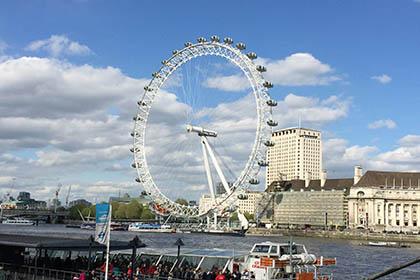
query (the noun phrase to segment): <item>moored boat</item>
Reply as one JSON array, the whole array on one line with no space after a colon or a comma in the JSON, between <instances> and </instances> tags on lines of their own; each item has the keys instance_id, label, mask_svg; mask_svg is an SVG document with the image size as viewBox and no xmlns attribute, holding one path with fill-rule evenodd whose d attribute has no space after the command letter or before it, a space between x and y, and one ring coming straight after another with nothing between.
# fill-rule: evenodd
<instances>
[{"instance_id":1,"label":"moored boat","mask_svg":"<svg viewBox=\"0 0 420 280\"><path fill-rule=\"evenodd\" d=\"M36 222L31 220L19 218L12 218L2 221L2 224L16 225L23 226L31 226L36 224Z\"/></svg>"},{"instance_id":2,"label":"moored boat","mask_svg":"<svg viewBox=\"0 0 420 280\"><path fill-rule=\"evenodd\" d=\"M176 231L171 227L171 226L163 224L154 223L150 223L134 222L136 223L131 223L128 228L128 231L139 232L154 232L171 233Z\"/></svg>"}]
</instances>

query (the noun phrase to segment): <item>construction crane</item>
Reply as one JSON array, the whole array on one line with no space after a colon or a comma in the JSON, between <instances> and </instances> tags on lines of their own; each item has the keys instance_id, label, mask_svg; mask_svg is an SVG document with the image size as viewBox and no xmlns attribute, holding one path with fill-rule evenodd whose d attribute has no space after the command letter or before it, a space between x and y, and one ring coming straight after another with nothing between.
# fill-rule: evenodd
<instances>
[{"instance_id":1,"label":"construction crane","mask_svg":"<svg viewBox=\"0 0 420 280\"><path fill-rule=\"evenodd\" d=\"M58 212L57 211L58 203L58 198L62 185L63 184L59 183L55 193L54 209L54 213Z\"/></svg>"},{"instance_id":2,"label":"construction crane","mask_svg":"<svg viewBox=\"0 0 420 280\"><path fill-rule=\"evenodd\" d=\"M68 190L66 197L66 209L69 205L69 199L71 191L72 185L69 185Z\"/></svg>"}]
</instances>

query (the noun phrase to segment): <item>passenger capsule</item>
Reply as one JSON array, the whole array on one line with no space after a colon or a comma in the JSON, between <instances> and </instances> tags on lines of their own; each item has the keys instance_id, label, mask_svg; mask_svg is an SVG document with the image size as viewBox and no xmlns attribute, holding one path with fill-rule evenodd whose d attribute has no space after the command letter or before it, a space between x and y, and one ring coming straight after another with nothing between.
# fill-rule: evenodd
<instances>
[{"instance_id":1,"label":"passenger capsule","mask_svg":"<svg viewBox=\"0 0 420 280\"><path fill-rule=\"evenodd\" d=\"M145 91L149 91L149 92L153 90L151 87L147 86L145 86L144 89Z\"/></svg>"},{"instance_id":2,"label":"passenger capsule","mask_svg":"<svg viewBox=\"0 0 420 280\"><path fill-rule=\"evenodd\" d=\"M142 196L146 196L149 194L145 191L142 191L141 194Z\"/></svg>"},{"instance_id":3,"label":"passenger capsule","mask_svg":"<svg viewBox=\"0 0 420 280\"><path fill-rule=\"evenodd\" d=\"M207 40L203 37L199 37L197 40L198 43L205 43Z\"/></svg>"},{"instance_id":4,"label":"passenger capsule","mask_svg":"<svg viewBox=\"0 0 420 280\"><path fill-rule=\"evenodd\" d=\"M178 50L173 50L172 53L174 55L176 55L178 52Z\"/></svg>"},{"instance_id":5,"label":"passenger capsule","mask_svg":"<svg viewBox=\"0 0 420 280\"><path fill-rule=\"evenodd\" d=\"M212 38L210 38L212 42L220 42L220 38L218 36L214 35L212 36L210 37Z\"/></svg>"},{"instance_id":6,"label":"passenger capsule","mask_svg":"<svg viewBox=\"0 0 420 280\"><path fill-rule=\"evenodd\" d=\"M274 142L270 140L266 140L264 143L265 146L270 147L272 147L276 144Z\"/></svg>"},{"instance_id":7,"label":"passenger capsule","mask_svg":"<svg viewBox=\"0 0 420 280\"><path fill-rule=\"evenodd\" d=\"M139 116L134 116L133 119L135 121L139 121L143 119Z\"/></svg>"},{"instance_id":8,"label":"passenger capsule","mask_svg":"<svg viewBox=\"0 0 420 280\"><path fill-rule=\"evenodd\" d=\"M223 40L225 44L229 44L227 45L233 44L233 39L229 37L225 37L227 38L223 38L225 39Z\"/></svg>"},{"instance_id":9,"label":"passenger capsule","mask_svg":"<svg viewBox=\"0 0 420 280\"><path fill-rule=\"evenodd\" d=\"M130 148L130 152L133 153L134 153L134 148Z\"/></svg>"},{"instance_id":10,"label":"passenger capsule","mask_svg":"<svg viewBox=\"0 0 420 280\"><path fill-rule=\"evenodd\" d=\"M152 77L157 78L155 77L160 77L160 74L158 72L154 72L152 75Z\"/></svg>"},{"instance_id":11,"label":"passenger capsule","mask_svg":"<svg viewBox=\"0 0 420 280\"><path fill-rule=\"evenodd\" d=\"M256 68L257 71L262 72L266 72L267 70L265 69L267 68L261 65L258 65Z\"/></svg>"},{"instance_id":12,"label":"passenger capsule","mask_svg":"<svg viewBox=\"0 0 420 280\"><path fill-rule=\"evenodd\" d=\"M137 168L137 164L136 163L132 163L131 167L132 165L132 168Z\"/></svg>"},{"instance_id":13,"label":"passenger capsule","mask_svg":"<svg viewBox=\"0 0 420 280\"><path fill-rule=\"evenodd\" d=\"M269 126L273 126L273 127L278 125L278 122L275 121L271 119L267 121L267 123Z\"/></svg>"},{"instance_id":14,"label":"passenger capsule","mask_svg":"<svg viewBox=\"0 0 420 280\"><path fill-rule=\"evenodd\" d=\"M267 81L266 80L263 84L264 87L268 88L272 88L273 86L273 84L271 82Z\"/></svg>"},{"instance_id":15,"label":"passenger capsule","mask_svg":"<svg viewBox=\"0 0 420 280\"><path fill-rule=\"evenodd\" d=\"M143 101L139 101L136 103L140 106L146 106L147 104Z\"/></svg>"},{"instance_id":16,"label":"passenger capsule","mask_svg":"<svg viewBox=\"0 0 420 280\"><path fill-rule=\"evenodd\" d=\"M131 132L130 134L133 138L134 136L134 132Z\"/></svg>"},{"instance_id":17,"label":"passenger capsule","mask_svg":"<svg viewBox=\"0 0 420 280\"><path fill-rule=\"evenodd\" d=\"M160 63L163 65L167 65L168 61L166 60L164 60Z\"/></svg>"},{"instance_id":18,"label":"passenger capsule","mask_svg":"<svg viewBox=\"0 0 420 280\"><path fill-rule=\"evenodd\" d=\"M258 165L262 167L265 167L269 165L267 161L261 160L259 162L258 160Z\"/></svg>"},{"instance_id":19,"label":"passenger capsule","mask_svg":"<svg viewBox=\"0 0 420 280\"><path fill-rule=\"evenodd\" d=\"M238 197L238 199L243 200L248 199L248 196L244 194L239 194Z\"/></svg>"},{"instance_id":20,"label":"passenger capsule","mask_svg":"<svg viewBox=\"0 0 420 280\"><path fill-rule=\"evenodd\" d=\"M192 43L191 42L187 42L183 45L186 47L191 47L192 45Z\"/></svg>"},{"instance_id":21,"label":"passenger capsule","mask_svg":"<svg viewBox=\"0 0 420 280\"><path fill-rule=\"evenodd\" d=\"M240 42L236 44L236 48L240 50L242 50L246 49L246 45L244 43Z\"/></svg>"},{"instance_id":22,"label":"passenger capsule","mask_svg":"<svg viewBox=\"0 0 420 280\"><path fill-rule=\"evenodd\" d=\"M257 58L257 54L255 52L251 52L247 54L247 57L252 60Z\"/></svg>"},{"instance_id":23,"label":"passenger capsule","mask_svg":"<svg viewBox=\"0 0 420 280\"><path fill-rule=\"evenodd\" d=\"M249 180L249 183L255 185L259 184L259 180L255 178L253 178Z\"/></svg>"},{"instance_id":24,"label":"passenger capsule","mask_svg":"<svg viewBox=\"0 0 420 280\"><path fill-rule=\"evenodd\" d=\"M271 99L266 102L268 106L274 107L277 106L277 101Z\"/></svg>"}]
</instances>

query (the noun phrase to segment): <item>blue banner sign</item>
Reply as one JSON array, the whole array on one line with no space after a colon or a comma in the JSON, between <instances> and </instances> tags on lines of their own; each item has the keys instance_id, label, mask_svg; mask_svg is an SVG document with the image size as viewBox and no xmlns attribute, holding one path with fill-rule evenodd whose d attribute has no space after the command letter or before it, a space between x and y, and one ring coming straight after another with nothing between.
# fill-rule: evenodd
<instances>
[{"instance_id":1,"label":"blue banner sign","mask_svg":"<svg viewBox=\"0 0 420 280\"><path fill-rule=\"evenodd\" d=\"M95 237L95 241L102 244L106 244L109 237L109 233L110 219L111 218L110 211L110 204L108 203L103 203L101 204L97 204L96 207L96 220Z\"/></svg>"}]
</instances>

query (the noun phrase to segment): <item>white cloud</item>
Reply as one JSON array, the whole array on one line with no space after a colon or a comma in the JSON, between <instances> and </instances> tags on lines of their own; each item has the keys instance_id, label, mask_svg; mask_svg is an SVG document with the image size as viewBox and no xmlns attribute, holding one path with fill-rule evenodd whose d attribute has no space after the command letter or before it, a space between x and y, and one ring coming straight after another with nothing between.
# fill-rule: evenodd
<instances>
[{"instance_id":1,"label":"white cloud","mask_svg":"<svg viewBox=\"0 0 420 280\"><path fill-rule=\"evenodd\" d=\"M241 91L250 88L250 86L249 82L245 76L243 75L232 75L228 76L221 76L211 77L206 80L204 85L209 88L213 88L226 91Z\"/></svg>"},{"instance_id":2,"label":"white cloud","mask_svg":"<svg viewBox=\"0 0 420 280\"><path fill-rule=\"evenodd\" d=\"M341 78L335 74L333 69L329 65L322 62L309 53L295 53L283 59L277 60L263 59L265 58L258 59L257 62L267 67L267 72L263 75L274 84L286 86L309 86L326 85L336 81L341 80Z\"/></svg>"},{"instance_id":3,"label":"white cloud","mask_svg":"<svg viewBox=\"0 0 420 280\"><path fill-rule=\"evenodd\" d=\"M385 128L392 129L397 127L397 125L394 120L388 119L382 119L373 122L368 125L369 130L370 129L374 129Z\"/></svg>"},{"instance_id":4,"label":"white cloud","mask_svg":"<svg viewBox=\"0 0 420 280\"><path fill-rule=\"evenodd\" d=\"M392 81L392 78L386 74L382 74L382 75L373 76L370 78L379 82L379 83L386 84Z\"/></svg>"},{"instance_id":5,"label":"white cloud","mask_svg":"<svg viewBox=\"0 0 420 280\"><path fill-rule=\"evenodd\" d=\"M88 46L78 43L80 42L72 41L65 35L53 35L49 38L44 40L39 40L31 42L25 49L29 51L38 51L42 50L47 52L54 57L58 57L64 55L88 55L93 53Z\"/></svg>"},{"instance_id":6,"label":"white cloud","mask_svg":"<svg viewBox=\"0 0 420 280\"><path fill-rule=\"evenodd\" d=\"M353 174L353 165L362 165L365 170L403 171L420 172L420 135L408 135L401 138L398 142L399 146L389 151L381 151L378 147L372 146L363 146L355 145L351 146L347 140L338 138L325 140L323 145L324 157L324 165L328 170L330 177L340 177L345 176L350 178Z\"/></svg>"},{"instance_id":7,"label":"white cloud","mask_svg":"<svg viewBox=\"0 0 420 280\"><path fill-rule=\"evenodd\" d=\"M283 59L277 60L262 58L257 58L256 63L266 66L267 71L263 76L276 85L289 86L310 86L327 85L335 81L341 80L341 77L335 74L333 69L327 64L323 63L311 54L307 53L295 53ZM214 88L227 91L241 91L250 88L249 82L244 75L239 74L225 76L219 75L208 78L204 83L204 85L210 88Z\"/></svg>"}]
</instances>

